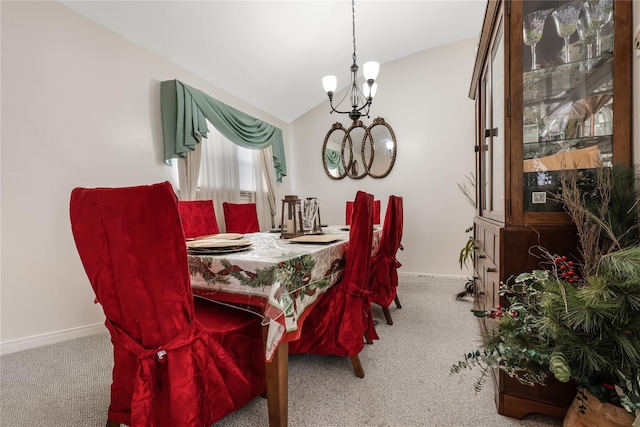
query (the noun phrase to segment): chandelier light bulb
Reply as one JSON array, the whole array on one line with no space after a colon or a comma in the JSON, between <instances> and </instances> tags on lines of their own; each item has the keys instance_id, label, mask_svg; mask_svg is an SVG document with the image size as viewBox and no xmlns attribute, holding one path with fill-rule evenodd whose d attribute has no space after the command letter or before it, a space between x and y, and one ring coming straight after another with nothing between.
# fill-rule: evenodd
<instances>
[{"instance_id":1,"label":"chandelier light bulb","mask_svg":"<svg viewBox=\"0 0 640 427\"><path fill-rule=\"evenodd\" d=\"M370 95L370 90L369 86L367 82L364 82L362 86L362 91L365 97L368 98Z\"/></svg>"},{"instance_id":2,"label":"chandelier light bulb","mask_svg":"<svg viewBox=\"0 0 640 427\"><path fill-rule=\"evenodd\" d=\"M363 72L365 79L370 80L374 80L377 78L379 71L379 63L378 63L374 61L370 61L363 64Z\"/></svg>"},{"instance_id":3,"label":"chandelier light bulb","mask_svg":"<svg viewBox=\"0 0 640 427\"><path fill-rule=\"evenodd\" d=\"M337 77L334 75L328 75L324 77L323 76L322 82L324 90L328 93L332 93L335 92L337 85Z\"/></svg>"},{"instance_id":4,"label":"chandelier light bulb","mask_svg":"<svg viewBox=\"0 0 640 427\"><path fill-rule=\"evenodd\" d=\"M363 85L363 92L366 98L373 98L375 95L377 91L377 83L373 83L371 87L369 87L369 85L366 81Z\"/></svg>"}]
</instances>

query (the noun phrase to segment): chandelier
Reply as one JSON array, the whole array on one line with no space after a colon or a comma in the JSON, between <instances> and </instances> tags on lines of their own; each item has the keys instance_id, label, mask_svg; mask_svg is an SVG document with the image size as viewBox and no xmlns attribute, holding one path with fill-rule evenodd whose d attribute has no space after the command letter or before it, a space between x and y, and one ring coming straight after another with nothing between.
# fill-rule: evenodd
<instances>
[{"instance_id":1,"label":"chandelier","mask_svg":"<svg viewBox=\"0 0 640 427\"><path fill-rule=\"evenodd\" d=\"M336 112L342 114L348 114L354 123L363 115L369 116L370 107L377 88L375 81L379 70L379 63L371 61L363 64L363 73L366 81L363 83L362 92L357 85L357 74L359 68L356 61L355 12L355 0L352 0L353 51L353 63L350 68L351 74L351 81L348 89L345 95L336 106L333 105L333 96L337 86L337 80L336 76L332 75L325 76L322 80L323 87L329 98L331 109L331 113ZM350 111L341 111L338 109L342 103L348 97L352 105Z\"/></svg>"}]
</instances>

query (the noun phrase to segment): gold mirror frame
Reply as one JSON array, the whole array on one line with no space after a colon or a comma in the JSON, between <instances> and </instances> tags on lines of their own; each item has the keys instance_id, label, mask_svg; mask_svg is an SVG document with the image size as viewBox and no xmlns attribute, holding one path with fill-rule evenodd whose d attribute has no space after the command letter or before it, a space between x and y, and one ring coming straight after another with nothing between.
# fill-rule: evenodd
<instances>
[{"instance_id":1,"label":"gold mirror frame","mask_svg":"<svg viewBox=\"0 0 640 427\"><path fill-rule=\"evenodd\" d=\"M371 157L369 161L364 164L367 165L367 173L374 178L384 178L390 173L395 163L397 152L397 147L396 138L392 128L383 118L377 117L373 122L368 129L371 136L371 149L370 147ZM379 145L380 143L384 143L382 149L386 151L385 156L381 168L383 168L387 160L389 162L387 168L381 173L375 173L372 169L378 170L377 164L374 164L376 160L381 158L381 156L375 157L376 149L378 154L382 154ZM384 135L387 141L381 141L381 138L375 138L374 135L377 129L380 129L385 127L389 135ZM390 150L386 142L391 142L393 146ZM365 157L365 151L363 146L363 160Z\"/></svg>"},{"instance_id":2,"label":"gold mirror frame","mask_svg":"<svg viewBox=\"0 0 640 427\"><path fill-rule=\"evenodd\" d=\"M395 134L389 124L382 117L377 117L369 127L365 127L361 120L355 121L347 130L337 121L326 135L322 149L322 159L325 172L331 179L339 180L347 176L354 179L361 179L368 175L376 179L385 177L392 171L397 155L397 144ZM344 132L339 153L336 149L338 144L333 132ZM382 136L376 140L374 135ZM393 144L390 149L388 143ZM380 155L376 158L376 152Z\"/></svg>"},{"instance_id":3,"label":"gold mirror frame","mask_svg":"<svg viewBox=\"0 0 640 427\"><path fill-rule=\"evenodd\" d=\"M322 150L322 160L324 168L326 173L331 179L338 180L343 179L346 175L347 177L346 170L343 166L344 162L340 151L330 148L331 152L340 154L339 165L343 167L341 172L337 164L336 167L330 169L327 158L327 154L328 144L333 141L330 140L332 133L341 131L347 136L346 128L345 130L340 122L336 122L331 129L327 134L325 138ZM333 159L332 163L336 163L335 159ZM340 139L344 142L344 137Z\"/></svg>"},{"instance_id":4,"label":"gold mirror frame","mask_svg":"<svg viewBox=\"0 0 640 427\"><path fill-rule=\"evenodd\" d=\"M365 162L364 152L367 144L367 140L370 140L371 136L368 128L363 125L362 121L359 120L351 125L347 131L342 143L341 153L341 157L347 176L354 179L361 179L368 175L368 168ZM362 129L363 135L361 139L357 138L352 138L352 135L355 136L358 129ZM360 158L357 157L355 151L360 151ZM346 148L348 148L348 158L347 155Z\"/></svg>"}]
</instances>

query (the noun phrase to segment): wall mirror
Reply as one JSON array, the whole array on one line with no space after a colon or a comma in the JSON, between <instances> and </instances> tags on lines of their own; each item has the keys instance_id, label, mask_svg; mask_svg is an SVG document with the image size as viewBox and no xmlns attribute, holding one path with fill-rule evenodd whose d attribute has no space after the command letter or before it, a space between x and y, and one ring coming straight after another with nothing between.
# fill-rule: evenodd
<instances>
[{"instance_id":1,"label":"wall mirror","mask_svg":"<svg viewBox=\"0 0 640 427\"><path fill-rule=\"evenodd\" d=\"M395 135L390 125L383 118L377 117L369 127L365 127L360 119L354 123L347 130L339 123L335 123L326 135L322 150L323 163L325 171L330 178L338 180L348 176L354 179L361 179L368 175L374 178L382 178L388 175L393 167L397 153L397 145Z\"/></svg>"},{"instance_id":2,"label":"wall mirror","mask_svg":"<svg viewBox=\"0 0 640 427\"><path fill-rule=\"evenodd\" d=\"M323 163L326 174L333 179L343 179L346 175L346 169L343 164L342 148L342 144L347 134L346 129L344 129L340 123L335 123L327 134L325 138L322 151Z\"/></svg>"},{"instance_id":3,"label":"wall mirror","mask_svg":"<svg viewBox=\"0 0 640 427\"><path fill-rule=\"evenodd\" d=\"M361 121L357 121L347 130L346 135L343 141L341 149L344 167L348 176L354 179L361 179L367 175L368 166L365 162L365 158L363 154L366 147L371 145L368 141L370 138L369 130L363 125Z\"/></svg>"},{"instance_id":4,"label":"wall mirror","mask_svg":"<svg viewBox=\"0 0 640 427\"><path fill-rule=\"evenodd\" d=\"M369 128L371 136L371 144L370 148L364 147L363 156L366 160L365 164L368 164L368 174L374 178L383 178L389 174L395 162L397 150L395 134L390 126L381 118L377 118Z\"/></svg>"}]
</instances>

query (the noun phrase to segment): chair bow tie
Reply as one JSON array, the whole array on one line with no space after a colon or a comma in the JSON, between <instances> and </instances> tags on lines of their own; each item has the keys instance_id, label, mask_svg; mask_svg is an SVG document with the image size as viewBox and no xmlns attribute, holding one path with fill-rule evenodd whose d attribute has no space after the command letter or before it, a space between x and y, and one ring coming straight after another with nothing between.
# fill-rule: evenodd
<instances>
[{"instance_id":1,"label":"chair bow tie","mask_svg":"<svg viewBox=\"0 0 640 427\"><path fill-rule=\"evenodd\" d=\"M135 379L131 407L131 414L132 424L136 426L155 427L156 423L153 416L153 396L155 385L153 381L156 377L156 371L159 364L164 365L170 363L181 365L182 359L172 360L172 351L188 346L194 350L189 352L194 359L195 364L199 367L206 382L211 377L208 373L210 369L217 369L210 351L207 347L208 342L208 336L199 322L194 320L182 331L163 346L155 348L146 348L124 330L107 319L105 323L111 334L123 347L138 358L138 367ZM211 410L206 405L201 409L205 411ZM227 397L231 404L231 398L227 393Z\"/></svg>"}]
</instances>

